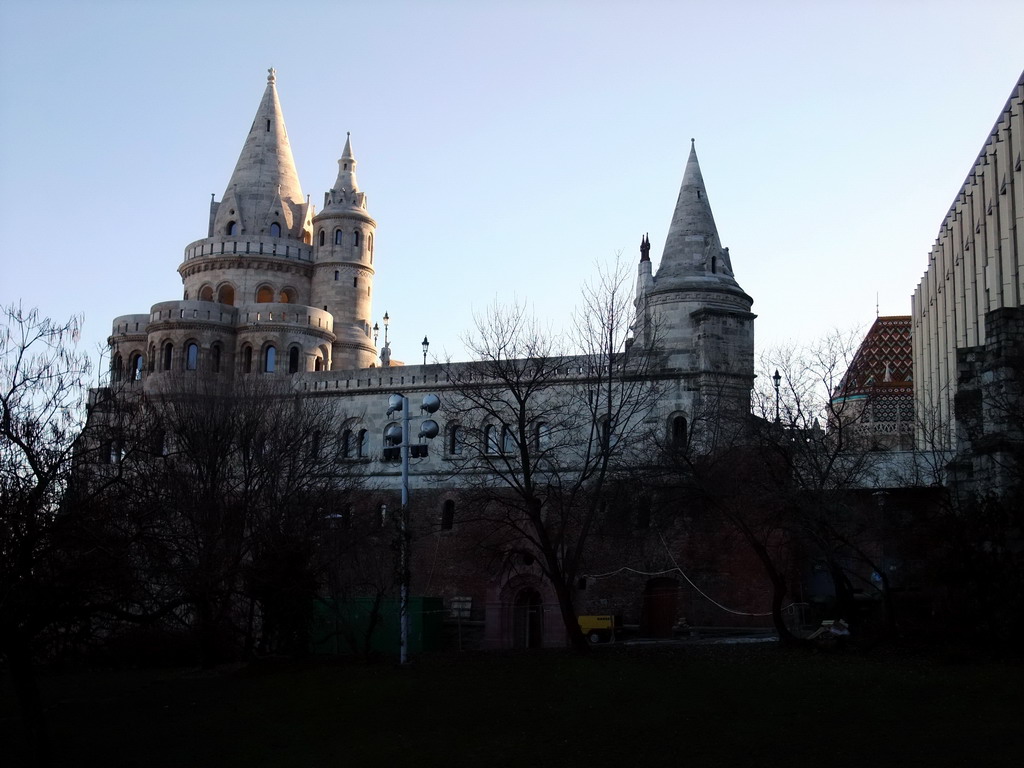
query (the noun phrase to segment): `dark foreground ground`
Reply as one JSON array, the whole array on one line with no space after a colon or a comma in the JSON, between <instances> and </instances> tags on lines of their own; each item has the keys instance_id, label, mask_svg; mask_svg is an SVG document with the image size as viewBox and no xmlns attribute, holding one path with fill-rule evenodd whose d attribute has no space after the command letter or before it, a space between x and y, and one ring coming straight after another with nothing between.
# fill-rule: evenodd
<instances>
[{"instance_id":1,"label":"dark foreground ground","mask_svg":"<svg viewBox=\"0 0 1024 768\"><path fill-rule=\"evenodd\" d=\"M1018 663L973 662L962 657L791 651L763 643L731 646L601 647L588 659L555 652L450 655L418 658L411 669L335 662L263 664L214 670L150 670L44 673L43 684L52 722L56 766L308 766L931 766L1024 766L1024 666ZM21 730L7 675L0 677L0 766L26 763Z\"/></svg>"}]
</instances>

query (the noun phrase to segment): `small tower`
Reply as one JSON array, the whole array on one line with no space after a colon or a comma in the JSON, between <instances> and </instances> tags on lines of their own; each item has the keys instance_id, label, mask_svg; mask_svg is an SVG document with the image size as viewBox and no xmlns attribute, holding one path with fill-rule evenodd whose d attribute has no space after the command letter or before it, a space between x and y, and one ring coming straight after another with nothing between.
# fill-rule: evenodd
<instances>
[{"instance_id":1,"label":"small tower","mask_svg":"<svg viewBox=\"0 0 1024 768\"><path fill-rule=\"evenodd\" d=\"M238 374L295 374L327 368L334 339L332 316L310 304L313 269L312 209L301 189L277 92L275 71L271 68L262 98L221 201L211 200L208 235L186 246L183 260L178 269L185 290L181 300L157 304L151 308L147 357L149 372L206 373L227 379Z\"/></svg>"},{"instance_id":2,"label":"small tower","mask_svg":"<svg viewBox=\"0 0 1024 768\"><path fill-rule=\"evenodd\" d=\"M699 388L727 392L738 408L749 407L749 392L753 383L753 327L752 300L740 287L735 279L728 249L722 247L704 184L692 138L691 148L660 264L653 278L649 278L651 267L641 260L638 288L638 308L642 296L648 314L643 331L651 338L656 348L664 352L666 366L700 378Z\"/></svg>"},{"instance_id":3,"label":"small tower","mask_svg":"<svg viewBox=\"0 0 1024 768\"><path fill-rule=\"evenodd\" d=\"M334 319L335 340L332 357L332 370L371 367L376 359L376 351L372 340L370 323L373 279L374 241L376 222L367 212L367 197L359 188L356 173L356 160L352 151L351 138L348 134L342 155L338 161L339 171L333 187L325 193L323 210L313 218L315 266L312 284L312 304L331 313Z\"/></svg>"}]
</instances>

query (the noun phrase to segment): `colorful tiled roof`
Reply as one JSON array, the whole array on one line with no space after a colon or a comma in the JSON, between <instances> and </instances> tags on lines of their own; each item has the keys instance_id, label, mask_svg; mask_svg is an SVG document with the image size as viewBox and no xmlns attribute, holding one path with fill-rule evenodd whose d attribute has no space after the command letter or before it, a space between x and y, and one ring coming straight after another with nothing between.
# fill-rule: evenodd
<instances>
[{"instance_id":1,"label":"colorful tiled roof","mask_svg":"<svg viewBox=\"0 0 1024 768\"><path fill-rule=\"evenodd\" d=\"M912 373L913 363L911 339L911 316L884 316L877 318L862 342L837 392L847 396L872 393L880 394L884 391L893 394L912 391Z\"/></svg>"}]
</instances>

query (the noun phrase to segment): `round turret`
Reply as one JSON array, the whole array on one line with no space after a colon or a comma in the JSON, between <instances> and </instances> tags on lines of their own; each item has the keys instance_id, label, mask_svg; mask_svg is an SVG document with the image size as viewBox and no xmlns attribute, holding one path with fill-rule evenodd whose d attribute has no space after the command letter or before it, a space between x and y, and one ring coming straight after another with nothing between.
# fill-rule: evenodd
<instances>
[{"instance_id":1,"label":"round turret","mask_svg":"<svg viewBox=\"0 0 1024 768\"><path fill-rule=\"evenodd\" d=\"M332 189L325 193L323 210L313 218L314 266L311 289L313 305L330 312L334 319L333 370L371 367L376 359L376 350L372 340L370 324L373 280L374 241L376 222L366 211L366 195L359 190L355 171L356 163L348 137L340 160L338 176Z\"/></svg>"}]
</instances>

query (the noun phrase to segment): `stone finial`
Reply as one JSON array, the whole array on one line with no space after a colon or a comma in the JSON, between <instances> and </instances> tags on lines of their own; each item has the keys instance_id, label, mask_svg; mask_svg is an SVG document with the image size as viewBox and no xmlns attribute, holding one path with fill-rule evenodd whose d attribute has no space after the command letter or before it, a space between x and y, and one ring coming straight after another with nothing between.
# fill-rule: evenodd
<instances>
[{"instance_id":1,"label":"stone finial","mask_svg":"<svg viewBox=\"0 0 1024 768\"><path fill-rule=\"evenodd\" d=\"M641 257L641 262L649 262L650 260L649 254L651 246L646 232L642 239L640 247Z\"/></svg>"},{"instance_id":2,"label":"stone finial","mask_svg":"<svg viewBox=\"0 0 1024 768\"><path fill-rule=\"evenodd\" d=\"M270 68L266 71L268 71L268 79L267 77L268 83L272 84L276 83L276 69Z\"/></svg>"}]
</instances>

